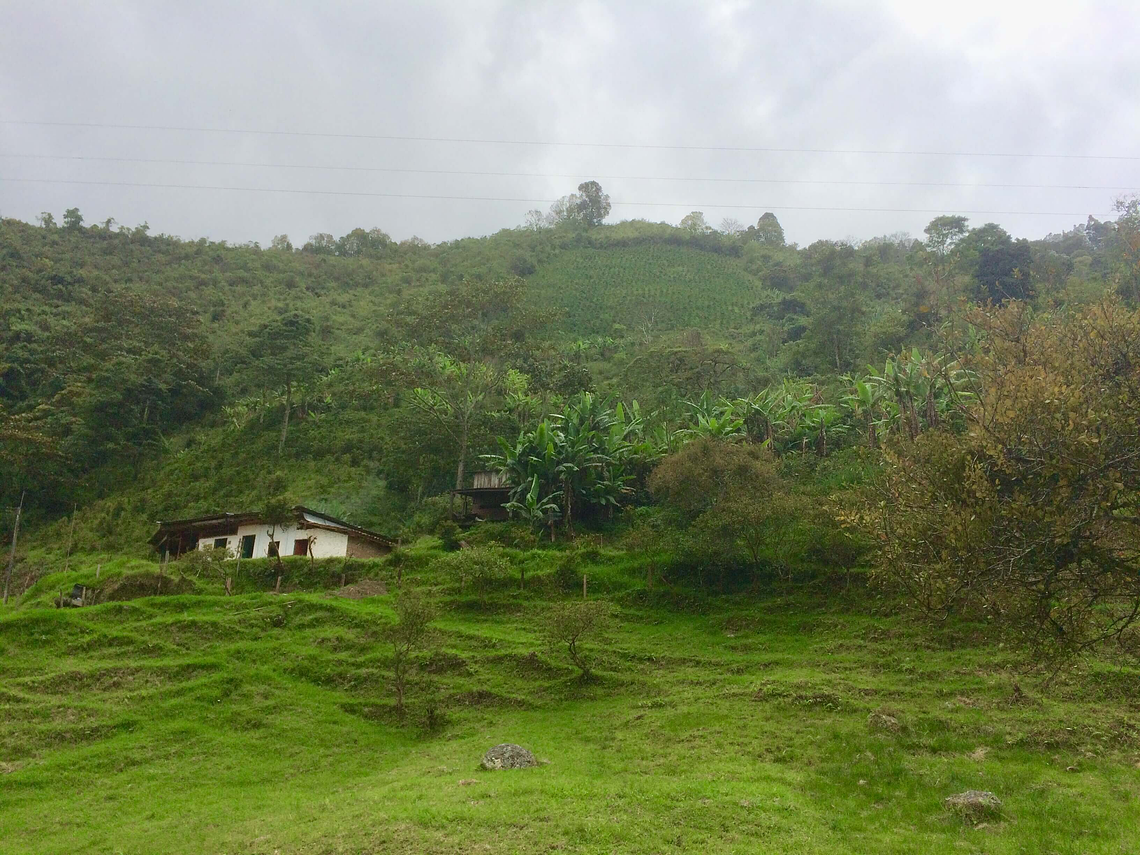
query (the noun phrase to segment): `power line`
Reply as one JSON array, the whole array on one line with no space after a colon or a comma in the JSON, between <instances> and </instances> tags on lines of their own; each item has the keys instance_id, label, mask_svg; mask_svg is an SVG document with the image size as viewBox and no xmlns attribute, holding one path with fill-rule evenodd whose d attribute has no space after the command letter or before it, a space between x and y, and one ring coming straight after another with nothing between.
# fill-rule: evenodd
<instances>
[{"instance_id":1,"label":"power line","mask_svg":"<svg viewBox=\"0 0 1140 855\"><path fill-rule=\"evenodd\" d=\"M273 163L234 161L120 157L107 156L0 153L0 157L16 159L37 159L167 165L214 166L367 172L393 174L414 174L498 177L524 177L558 179L575 179L586 177L586 173L551 173L427 169L387 167ZM886 186L952 188L1047 189L1116 191L1132 191L1136 186L1107 185L959 182L885 181L847 180L704 177L635 175L599 175L590 173L590 177L601 180L629 180L774 184L838 186Z\"/></svg>"},{"instance_id":2,"label":"power line","mask_svg":"<svg viewBox=\"0 0 1140 855\"><path fill-rule=\"evenodd\" d=\"M6 181L27 183L199 190L384 198L463 201L514 202L549 204L556 200L535 198L392 193L353 191L184 184L79 180L17 177L11 178L0 176L0 182ZM949 210L945 208L936 209L781 205L755 204L745 205L735 204L681 203L646 201L624 201L612 200L612 205L701 209L727 209L812 211L945 214ZM960 214L981 215L1009 215L1085 217L1087 212L975 210L948 209Z\"/></svg>"},{"instance_id":3,"label":"power line","mask_svg":"<svg viewBox=\"0 0 1140 855\"><path fill-rule=\"evenodd\" d=\"M338 133L323 131L300 131L108 123L21 120L0 120L0 125L61 127L248 135L301 137L465 144L511 145L516 146L665 150L773 153L934 156L953 157L1021 158L1123 161L1140 161L1140 155L1063 154L1053 153L879 149L857 149L742 146L712 146L664 144L507 139L421 136L384 134Z\"/></svg>"}]
</instances>

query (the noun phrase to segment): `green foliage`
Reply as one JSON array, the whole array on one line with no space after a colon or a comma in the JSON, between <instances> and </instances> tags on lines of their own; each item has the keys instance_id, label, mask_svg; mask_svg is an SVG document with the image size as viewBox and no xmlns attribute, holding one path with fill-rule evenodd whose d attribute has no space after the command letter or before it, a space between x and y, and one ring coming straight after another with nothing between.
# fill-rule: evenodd
<instances>
[{"instance_id":1,"label":"green foliage","mask_svg":"<svg viewBox=\"0 0 1140 855\"><path fill-rule=\"evenodd\" d=\"M576 208L576 214L583 224L591 227L600 225L609 214L611 209L610 197L604 193L599 183L591 180L580 184L578 188L579 197Z\"/></svg>"},{"instance_id":2,"label":"green foliage","mask_svg":"<svg viewBox=\"0 0 1140 855\"><path fill-rule=\"evenodd\" d=\"M748 239L769 246L782 247L785 243L784 232L775 215L770 212L765 212L759 219L755 227L749 226L744 236Z\"/></svg>"},{"instance_id":3,"label":"green foliage","mask_svg":"<svg viewBox=\"0 0 1140 855\"><path fill-rule=\"evenodd\" d=\"M655 498L687 522L694 521L708 510L731 496L750 493L762 496L778 487L779 477L770 453L760 446L729 443L711 438L702 438L689 443L679 451L662 459L650 476L649 486Z\"/></svg>"},{"instance_id":4,"label":"green foliage","mask_svg":"<svg viewBox=\"0 0 1140 855\"><path fill-rule=\"evenodd\" d=\"M506 522L493 522L477 523L464 532L464 540L470 546L495 545L516 549L532 549L545 545L546 541L528 525L522 522L508 521Z\"/></svg>"},{"instance_id":5,"label":"green foliage","mask_svg":"<svg viewBox=\"0 0 1140 855\"><path fill-rule=\"evenodd\" d=\"M198 578L203 576L212 581L224 581L231 571L228 563L233 557L225 547L220 548L198 549L192 550L178 559L178 572L184 575Z\"/></svg>"},{"instance_id":6,"label":"green foliage","mask_svg":"<svg viewBox=\"0 0 1140 855\"><path fill-rule=\"evenodd\" d=\"M556 604L549 609L545 621L545 635L551 649L563 649L583 680L588 679L592 676L593 658L586 647L586 642L598 643L604 641L604 635L612 626L611 607L604 600L573 601Z\"/></svg>"},{"instance_id":7,"label":"green foliage","mask_svg":"<svg viewBox=\"0 0 1140 855\"><path fill-rule=\"evenodd\" d=\"M971 315L981 341L965 361L980 393L964 405L966 431L930 431L892 450L876 497L852 516L866 520L882 545L877 568L881 578L905 590L914 603L936 616L959 610L990 620L997 627L1049 657L1067 656L1110 644L1133 654L1140 652L1135 622L1140 610L1140 570L1135 552L1135 499L1140 493L1140 470L1135 463L1134 428L1140 421L1140 315L1111 303L1069 315L1064 312L1035 316L1021 304Z\"/></svg>"},{"instance_id":8,"label":"green foliage","mask_svg":"<svg viewBox=\"0 0 1140 855\"><path fill-rule=\"evenodd\" d=\"M436 533L442 529L447 522L452 522L452 503L449 496L442 495L428 498L411 509L411 513L402 530L403 535L410 540L419 535Z\"/></svg>"},{"instance_id":9,"label":"green foliage","mask_svg":"<svg viewBox=\"0 0 1140 855\"><path fill-rule=\"evenodd\" d=\"M753 586L768 576L789 584L798 573L849 571L862 555L859 544L838 529L824 506L782 477L773 456L762 446L727 442L706 438L691 442L677 452L662 459L648 482L655 498L676 517L678 530L674 533L663 532L660 523L635 529L633 540L647 550L672 550L679 571L694 576L701 587L709 576L718 574L721 590L727 590L735 581Z\"/></svg>"},{"instance_id":10,"label":"green foliage","mask_svg":"<svg viewBox=\"0 0 1140 855\"><path fill-rule=\"evenodd\" d=\"M666 331L691 328L718 329L744 325L762 289L734 257L645 240L636 244L631 237L629 246L598 246L588 251L561 253L529 279L532 299L539 308L560 313L559 329L572 330L578 335L608 335L619 324L644 338Z\"/></svg>"},{"instance_id":11,"label":"green foliage","mask_svg":"<svg viewBox=\"0 0 1140 855\"><path fill-rule=\"evenodd\" d=\"M554 527L562 512L560 502L562 494L560 490L545 496L541 495L541 486L538 473L532 476L529 487L520 499L514 499L503 505L513 517L522 520L535 528L547 527L550 531L553 540Z\"/></svg>"},{"instance_id":12,"label":"green foliage","mask_svg":"<svg viewBox=\"0 0 1140 855\"><path fill-rule=\"evenodd\" d=\"M501 391L502 378L498 371L485 364L457 362L442 354L436 354L430 361L428 385L413 388L410 403L428 418L433 425L447 434L456 445L458 458L455 480L455 490L465 487L464 473L471 434L475 421L492 408L495 396Z\"/></svg>"},{"instance_id":13,"label":"green foliage","mask_svg":"<svg viewBox=\"0 0 1140 855\"><path fill-rule=\"evenodd\" d=\"M454 552L460 548L460 541L462 533L458 525L452 519L448 519L441 522L437 527L436 532L439 538L441 546L446 552Z\"/></svg>"},{"instance_id":14,"label":"green foliage","mask_svg":"<svg viewBox=\"0 0 1140 855\"><path fill-rule=\"evenodd\" d=\"M511 571L511 563L505 551L499 544L491 544L474 546L447 554L439 562L440 568L446 576L451 579L461 592L472 588L481 600L485 601L490 591L509 576Z\"/></svg>"},{"instance_id":15,"label":"green foliage","mask_svg":"<svg viewBox=\"0 0 1140 855\"><path fill-rule=\"evenodd\" d=\"M805 249L785 243L777 218L767 213L749 232L730 223L718 233L693 216L683 228L636 220L606 226L602 188L583 184L558 227L535 220L529 228L431 246L415 239L396 244L380 229L312 236L300 252L282 234L269 250L151 235L146 227L85 226L77 209L66 212L62 229L47 215L40 226L0 220L0 503L13 505L28 486L28 544L48 551L62 549L48 525L77 505L76 548L140 553L154 519L262 508L268 496L315 506L385 532L435 532L442 503L424 504L463 481L467 466L495 448L495 436L512 438L513 511L528 522L503 539L529 544L551 527L610 526L619 509L651 500L645 482L655 461L701 435L763 445L784 461L809 454L823 461L848 446L871 446L945 426L961 431L973 381L934 332L962 298L1019 287L1042 308L1072 300L1091 305L1112 288L1128 298L1135 257L1135 205L1123 200L1117 222L1090 221L1026 247L988 224L971 231L962 219L932 221L926 245L897 234L855 244L822 240ZM792 492L816 495L811 473ZM264 485L271 470L284 476L272 492ZM606 403L637 398L646 410ZM824 526L821 551L836 552ZM855 375L868 361L884 367ZM974 344L954 340L955 353Z\"/></svg>"},{"instance_id":16,"label":"green foliage","mask_svg":"<svg viewBox=\"0 0 1140 855\"><path fill-rule=\"evenodd\" d=\"M589 393L582 393L567 403L561 412L552 414L533 429L521 432L513 444L499 437L500 454L487 456L489 460L513 487L509 508L532 524L549 526L552 537L555 523L559 521L572 534L574 520L581 514L603 514L609 519L631 492L628 482L635 478L638 470L656 457L656 450L644 434L644 424L635 401L630 407L597 398Z\"/></svg>"},{"instance_id":17,"label":"green foliage","mask_svg":"<svg viewBox=\"0 0 1140 855\"><path fill-rule=\"evenodd\" d=\"M429 646L431 635L430 623L436 618L436 610L422 595L408 587L403 587L392 606L397 620L386 632L387 639L392 648L392 670L397 712L402 716L405 711L405 698L409 678L416 667L416 654L422 654Z\"/></svg>"}]
</instances>

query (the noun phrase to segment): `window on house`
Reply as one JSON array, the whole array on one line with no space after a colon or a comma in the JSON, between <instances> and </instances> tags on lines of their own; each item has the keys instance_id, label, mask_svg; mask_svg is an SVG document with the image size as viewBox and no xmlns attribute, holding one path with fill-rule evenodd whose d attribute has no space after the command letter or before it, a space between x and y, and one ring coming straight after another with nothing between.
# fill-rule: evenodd
<instances>
[{"instance_id":1,"label":"window on house","mask_svg":"<svg viewBox=\"0 0 1140 855\"><path fill-rule=\"evenodd\" d=\"M279 551L280 541L271 541L269 544L267 554L271 558L275 558L279 556Z\"/></svg>"},{"instance_id":2,"label":"window on house","mask_svg":"<svg viewBox=\"0 0 1140 855\"><path fill-rule=\"evenodd\" d=\"M215 538L213 544L214 548L226 548L228 544L227 538L223 537L221 538Z\"/></svg>"},{"instance_id":3,"label":"window on house","mask_svg":"<svg viewBox=\"0 0 1140 855\"><path fill-rule=\"evenodd\" d=\"M242 558L249 559L253 557L256 535L244 535L240 541L240 554Z\"/></svg>"},{"instance_id":4,"label":"window on house","mask_svg":"<svg viewBox=\"0 0 1140 855\"><path fill-rule=\"evenodd\" d=\"M306 539L299 539L294 542L293 553L294 556L303 556L308 555L308 551L309 541Z\"/></svg>"}]
</instances>

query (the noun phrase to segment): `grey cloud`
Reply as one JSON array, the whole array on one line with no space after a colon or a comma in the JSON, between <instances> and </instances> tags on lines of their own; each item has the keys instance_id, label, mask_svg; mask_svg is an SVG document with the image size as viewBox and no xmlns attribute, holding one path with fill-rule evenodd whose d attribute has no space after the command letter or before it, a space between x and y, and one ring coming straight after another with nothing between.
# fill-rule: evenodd
<instances>
[{"instance_id":1,"label":"grey cloud","mask_svg":"<svg viewBox=\"0 0 1140 855\"><path fill-rule=\"evenodd\" d=\"M902 3L514 3L485 1L459 4L165 3L9 4L0 38L0 118L466 138L759 147L1134 154L1140 124L1138 22L1126 5L1027 8L1023 15L942 9L946 22L927 22ZM986 158L527 146L0 125L0 153L65 155L555 173L575 178L464 176L0 158L0 176L138 183L242 186L423 195L556 198L591 176L664 176L901 182L1069 183L1140 188L1140 161ZM399 239L415 233L434 242L516 226L535 204L24 183L0 180L0 215L32 219L40 212L78 205L89 220L148 221L156 232L242 241L380 226ZM775 209L793 241L922 230L928 213L791 210L798 207L1066 212L1057 216L971 215L973 221L997 220L1017 234L1035 236L1111 210L1112 191L686 182L603 179L615 202L613 217L677 221L691 208L702 207L711 223L729 215L748 222Z\"/></svg>"}]
</instances>

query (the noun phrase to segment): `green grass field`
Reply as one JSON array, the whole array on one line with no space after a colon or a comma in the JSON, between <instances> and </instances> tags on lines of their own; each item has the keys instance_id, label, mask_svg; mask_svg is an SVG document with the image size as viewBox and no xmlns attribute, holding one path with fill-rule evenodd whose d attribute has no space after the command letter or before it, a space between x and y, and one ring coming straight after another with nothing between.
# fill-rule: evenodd
<instances>
[{"instance_id":1,"label":"green grass field","mask_svg":"<svg viewBox=\"0 0 1140 855\"><path fill-rule=\"evenodd\" d=\"M598 596L614 603L616 621L607 641L593 645L598 677L582 684L564 656L541 641L547 607L565 594L555 584L554 560L539 552L514 556L529 563L527 591L505 578L481 601L432 573L427 552L405 572L439 606L438 647L412 689L407 721L394 716L384 629L392 620L391 595L349 601L318 590L224 596L214 583L194 579L193 592L60 610L48 606L48 594L66 581L59 573L35 585L0 617L0 849L6 853L297 853L543 852L874 853L1133 853L1140 850L1140 688L1137 672L1104 663L1058 678L1046 693L1011 654L975 639L968 628L921 630L861 593L744 599L643 591L637 561L605 551L587 571ZM994 790L1006 803L1002 817L978 828L948 814L942 798L968 788ZM550 763L528 771L482 772L476 768L485 749L502 741L520 742ZM443 727L428 733L418 722L430 697L446 712ZM867 716L883 708L900 720L900 732L871 731ZM378 562L365 570L394 584L392 567Z\"/></svg>"}]
</instances>

